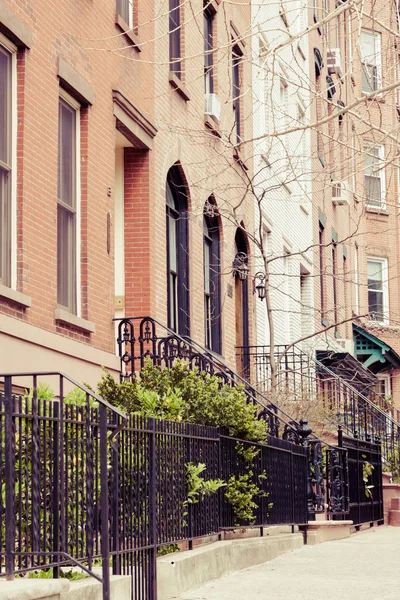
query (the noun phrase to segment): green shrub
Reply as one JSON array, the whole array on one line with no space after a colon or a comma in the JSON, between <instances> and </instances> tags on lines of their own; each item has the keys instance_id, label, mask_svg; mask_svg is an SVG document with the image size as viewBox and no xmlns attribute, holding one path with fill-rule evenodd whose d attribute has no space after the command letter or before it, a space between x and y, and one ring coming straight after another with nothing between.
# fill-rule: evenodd
<instances>
[{"instance_id":1,"label":"green shrub","mask_svg":"<svg viewBox=\"0 0 400 600\"><path fill-rule=\"evenodd\" d=\"M232 388L225 384L217 377L210 377L197 370L190 370L189 366L177 361L172 368L162 368L153 365L150 360L146 360L145 365L136 379L131 382L116 383L110 373L104 370L98 388L99 395L112 404L127 412L171 420L191 422L204 425L227 428L229 435L247 440L258 441L265 441L265 423L257 420L254 406L247 403L247 398L242 386Z\"/></svg>"}]
</instances>

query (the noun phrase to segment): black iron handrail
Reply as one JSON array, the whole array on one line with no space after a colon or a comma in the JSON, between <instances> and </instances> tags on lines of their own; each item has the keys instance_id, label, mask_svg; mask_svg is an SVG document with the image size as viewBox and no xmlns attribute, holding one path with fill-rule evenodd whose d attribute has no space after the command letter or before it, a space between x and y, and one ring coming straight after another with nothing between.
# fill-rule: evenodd
<instances>
[{"instance_id":1,"label":"black iron handrail","mask_svg":"<svg viewBox=\"0 0 400 600\"><path fill-rule=\"evenodd\" d=\"M249 400L263 408L258 417L266 420L270 429L270 434L279 437L278 433L279 427L278 421L282 424L284 429L283 436L289 439L292 435L300 441L304 424L297 421L277 405L271 401L242 376L235 372L218 356L206 349L190 337L183 337L152 317L146 316L115 318L112 320L118 323L118 336L117 341L121 363L121 380L129 379L135 376L135 362L139 361L140 367L144 365L145 358L151 358L155 363L161 362L163 358L157 348L157 343L159 347L164 343L168 349L168 344L175 340L184 347L188 346L194 350L192 358L198 358L200 362L205 360L211 373L221 377L230 385L242 385ZM156 324L169 334L165 337L157 337L155 326ZM135 336L133 321L140 321L140 332L138 337ZM137 341L141 347L141 352L139 356L135 355L134 347ZM148 332L148 338L144 339L143 329L149 325L153 330ZM123 370L131 363L132 370L127 372ZM152 348L152 352L148 349L149 344ZM163 359L168 362L168 356ZM126 350L130 346L130 353Z\"/></svg>"}]
</instances>

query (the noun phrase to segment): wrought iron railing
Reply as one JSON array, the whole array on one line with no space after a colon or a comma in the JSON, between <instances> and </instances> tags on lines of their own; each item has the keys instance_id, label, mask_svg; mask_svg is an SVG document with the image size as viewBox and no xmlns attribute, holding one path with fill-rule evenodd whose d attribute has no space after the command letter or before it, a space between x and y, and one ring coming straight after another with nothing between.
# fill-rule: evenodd
<instances>
[{"instance_id":1,"label":"wrought iron railing","mask_svg":"<svg viewBox=\"0 0 400 600\"><path fill-rule=\"evenodd\" d=\"M128 417L83 386L63 374L42 373L0 376L0 430L0 576L9 577L50 568L55 579L75 566L102 582L104 600L110 600L110 573L130 575L132 582L132 600L154 600L156 596L156 560L159 550L179 543L191 547L196 538L219 534L223 528L249 524L238 516L224 497L224 489L195 503L188 503L187 464L205 463L204 479L229 479L247 474L260 491L254 498L257 506L253 526L260 527L272 524L307 525L310 487L307 444L301 445L270 437L266 445L232 438L213 427L166 421L132 415ZM251 469L238 448L238 443L255 451ZM101 562L102 576L97 573L97 561ZM302 439L307 439L305 426Z\"/></svg>"},{"instance_id":2,"label":"wrought iron railing","mask_svg":"<svg viewBox=\"0 0 400 600\"><path fill-rule=\"evenodd\" d=\"M121 365L121 381L129 381L139 373L148 358L155 365L163 367L172 367L176 361L180 360L208 375L217 377L225 384L232 386L242 385L249 401L257 407L258 418L266 421L266 434L300 443L303 435L301 425L281 408L275 404L248 381L235 372L218 356L208 351L197 342L190 338L181 336L151 317L133 317L114 320L118 323L117 343Z\"/></svg>"},{"instance_id":3,"label":"wrought iron railing","mask_svg":"<svg viewBox=\"0 0 400 600\"><path fill-rule=\"evenodd\" d=\"M400 468L400 424L390 412L387 400L370 387L363 385L362 390L356 388L353 380L350 382L341 377L321 361L316 359L312 353L306 354L295 347L277 346L275 350L276 370L276 385L273 395L275 401L279 404L279 398L291 398L295 400L317 401L324 408L331 422L326 424L334 432L340 424L346 435L356 438L381 444L383 459L387 468ZM266 346L254 346L246 348L237 348L238 352L245 352L249 356L254 377L254 386L261 389L265 393L271 393L271 379L270 348Z\"/></svg>"},{"instance_id":4,"label":"wrought iron railing","mask_svg":"<svg viewBox=\"0 0 400 600\"><path fill-rule=\"evenodd\" d=\"M0 375L3 388L0 392L0 574L11 580L15 575L42 569L52 569L54 578L60 577L60 568L77 566L103 584L104 598L110 598L110 550L108 542L109 486L109 460L113 450L113 440L124 423L125 415L84 386L62 373L47 372L34 374ZM102 575L92 568L95 560L101 560ZM67 390L74 390L72 401L68 400Z\"/></svg>"},{"instance_id":5,"label":"wrought iron railing","mask_svg":"<svg viewBox=\"0 0 400 600\"><path fill-rule=\"evenodd\" d=\"M163 367L172 367L176 360L184 361L192 368L196 368L209 375L219 377L223 383L231 386L242 385L249 402L253 403L259 419L263 419L266 424L266 435L299 445L306 445L309 457L308 470L308 510L310 517L325 510L327 491L325 485L324 469L322 448L335 450L335 447L312 436L306 420L295 420L284 410L275 403L271 401L267 394L233 371L222 359L203 348L200 344L189 338L183 338L151 317L135 317L131 318L115 319L118 324L117 342L121 364L121 380L130 380L138 374L148 358L155 365Z\"/></svg>"}]
</instances>

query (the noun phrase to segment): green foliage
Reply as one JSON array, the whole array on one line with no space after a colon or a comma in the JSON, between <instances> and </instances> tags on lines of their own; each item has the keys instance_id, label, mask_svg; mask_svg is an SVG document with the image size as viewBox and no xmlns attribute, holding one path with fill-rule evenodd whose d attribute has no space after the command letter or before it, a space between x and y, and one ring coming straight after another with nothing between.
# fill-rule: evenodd
<instances>
[{"instance_id":1,"label":"green foliage","mask_svg":"<svg viewBox=\"0 0 400 600\"><path fill-rule=\"evenodd\" d=\"M60 578L69 579L67 580L74 581L84 579L90 576L84 572L71 569L64 571L60 568ZM36 570L29 573L28 578L35 579L53 579L53 567L48 569Z\"/></svg>"},{"instance_id":2,"label":"green foliage","mask_svg":"<svg viewBox=\"0 0 400 600\"><path fill-rule=\"evenodd\" d=\"M254 501L255 497L267 497L268 493L262 490L253 480L253 471L248 469L247 473L237 476L232 476L229 480L225 492L225 499L233 508L235 519L235 525L239 525L246 521L250 525L255 523L256 517L255 512L259 505ZM266 475L264 471L258 478L260 480L266 479ZM268 508L273 507L269 503Z\"/></svg>"},{"instance_id":3,"label":"green foliage","mask_svg":"<svg viewBox=\"0 0 400 600\"><path fill-rule=\"evenodd\" d=\"M145 365L140 374L133 382L116 383L110 373L104 370L98 388L98 393L110 403L128 412L172 420L191 422L204 425L227 428L230 436L253 441L263 441L265 437L265 423L256 419L254 406L247 404L247 398L242 386L232 388L222 383L218 377L210 377L197 370L190 370L189 366L177 361L172 368L162 368L153 365L150 360L146 360Z\"/></svg>"},{"instance_id":4,"label":"green foliage","mask_svg":"<svg viewBox=\"0 0 400 600\"><path fill-rule=\"evenodd\" d=\"M199 463L196 465L192 463L186 464L187 478L186 477L188 492L187 500L184 505L197 503L207 497L217 492L222 487L226 485L224 481L220 479L211 480L205 481L201 475L206 469L206 465L203 463Z\"/></svg>"},{"instance_id":5,"label":"green foliage","mask_svg":"<svg viewBox=\"0 0 400 600\"><path fill-rule=\"evenodd\" d=\"M258 456L260 452L260 448L255 447L250 445L246 446L241 442L237 442L235 446L236 451L239 456L243 458L244 462L248 464L253 464L254 460Z\"/></svg>"},{"instance_id":6,"label":"green foliage","mask_svg":"<svg viewBox=\"0 0 400 600\"><path fill-rule=\"evenodd\" d=\"M170 545L165 545L158 548L157 551L157 555L158 557L167 555L172 553L179 552L179 547L175 544L168 544Z\"/></svg>"},{"instance_id":7,"label":"green foliage","mask_svg":"<svg viewBox=\"0 0 400 600\"><path fill-rule=\"evenodd\" d=\"M38 382L36 389L36 395L37 399L49 401L54 399L54 392L50 386L50 385L44 382ZM33 388L31 388L28 393L26 389L26 398L31 401L33 397Z\"/></svg>"},{"instance_id":8,"label":"green foliage","mask_svg":"<svg viewBox=\"0 0 400 600\"><path fill-rule=\"evenodd\" d=\"M82 388L75 387L74 389L67 393L64 399L64 405L70 405L82 407L85 407L87 401L86 397L86 393ZM90 395L89 398L89 406L92 408L98 408L98 402L94 400Z\"/></svg>"},{"instance_id":9,"label":"green foliage","mask_svg":"<svg viewBox=\"0 0 400 600\"><path fill-rule=\"evenodd\" d=\"M400 483L400 447L396 446L393 450L388 453L387 460L384 466L384 471L391 473L393 482L396 483Z\"/></svg>"},{"instance_id":10,"label":"green foliage","mask_svg":"<svg viewBox=\"0 0 400 600\"><path fill-rule=\"evenodd\" d=\"M372 475L373 469L374 471L374 466L370 463L368 461L364 461L362 467L363 479L365 490L365 494L367 498L372 498L372 491L371 491L374 487L374 485L369 485L370 479ZM362 455L363 458L365 458L365 455Z\"/></svg>"}]
</instances>

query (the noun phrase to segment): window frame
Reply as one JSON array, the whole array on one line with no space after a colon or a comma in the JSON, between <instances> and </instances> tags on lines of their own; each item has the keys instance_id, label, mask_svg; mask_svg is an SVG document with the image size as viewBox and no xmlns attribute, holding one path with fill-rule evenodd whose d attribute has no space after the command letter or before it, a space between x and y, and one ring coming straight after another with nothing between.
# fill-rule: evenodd
<instances>
[{"instance_id":1,"label":"window frame","mask_svg":"<svg viewBox=\"0 0 400 600\"><path fill-rule=\"evenodd\" d=\"M169 0L169 46L169 70L180 80L182 80L182 45L181 34L182 30L181 7L181 0ZM177 18L175 22L175 14ZM175 57L175 50L177 51Z\"/></svg>"},{"instance_id":2,"label":"window frame","mask_svg":"<svg viewBox=\"0 0 400 600\"><path fill-rule=\"evenodd\" d=\"M125 22L129 27L130 31L134 29L134 0L116 0L116 12Z\"/></svg>"},{"instance_id":3,"label":"window frame","mask_svg":"<svg viewBox=\"0 0 400 600\"><path fill-rule=\"evenodd\" d=\"M232 65L232 104L234 116L234 125L235 141L234 146L239 147L241 143L242 137L241 114L241 97L242 93L241 78L241 65L243 57L243 53L237 44L233 43L231 55Z\"/></svg>"},{"instance_id":4,"label":"window frame","mask_svg":"<svg viewBox=\"0 0 400 600\"><path fill-rule=\"evenodd\" d=\"M214 21L215 13L211 8L209 5L203 9L204 33L204 91L206 95L214 93Z\"/></svg>"},{"instance_id":5,"label":"window frame","mask_svg":"<svg viewBox=\"0 0 400 600\"><path fill-rule=\"evenodd\" d=\"M59 126L58 143L60 148L60 109L62 101L75 111L75 138L74 142L75 152L75 180L74 184L75 202L75 206L70 207L59 198L59 188L57 192L57 305L66 310L71 314L81 317L81 250L80 246L81 234L81 183L80 160L80 131L81 105L69 94L64 89L60 88L59 93ZM62 304L60 300L58 284L59 284L58 269L58 212L60 208L68 211L74 214L74 223L73 242L71 262L73 270L69 276L70 280L68 283L68 305ZM58 150L58 169L60 169L60 153Z\"/></svg>"},{"instance_id":6,"label":"window frame","mask_svg":"<svg viewBox=\"0 0 400 600\"><path fill-rule=\"evenodd\" d=\"M189 277L189 241L188 218L188 202L185 185L178 171L178 166L174 165L168 172L166 182L166 257L167 279L167 324L169 328L182 336L190 336L190 306ZM172 274L170 258L170 218L175 219L175 239L176 269ZM176 283L173 304L171 304L171 274L175 279ZM170 191L175 207L171 207L168 202L168 195ZM178 189L175 188L182 188L182 192Z\"/></svg>"},{"instance_id":7,"label":"window frame","mask_svg":"<svg viewBox=\"0 0 400 600\"><path fill-rule=\"evenodd\" d=\"M386 258L371 256L367 256L367 292L368 308L369 320L382 323L389 323L389 297L388 274L388 259ZM373 316L374 312L370 308L370 301L369 294L370 290L368 281L368 263L373 262L381 264L382 282L382 318L380 319ZM371 290L375 293L378 290Z\"/></svg>"},{"instance_id":8,"label":"window frame","mask_svg":"<svg viewBox=\"0 0 400 600\"><path fill-rule=\"evenodd\" d=\"M220 354L222 353L221 300L221 267L220 244L220 226L217 216L211 217L205 214L203 216L203 249L204 281L204 312L205 334L205 347L213 352ZM206 246L209 252L208 275L206 272ZM210 288L208 291L206 284L208 280ZM214 262L214 258L216 263L213 269Z\"/></svg>"},{"instance_id":9,"label":"window frame","mask_svg":"<svg viewBox=\"0 0 400 600\"><path fill-rule=\"evenodd\" d=\"M384 146L382 145L376 144L367 140L364 140L363 153L364 151L364 186L365 190L366 204L367 208L378 209L386 209L386 194L385 179L384 156ZM379 179L380 183L380 203L378 204L371 203L370 199L367 195L367 191L366 178L367 176L371 178L371 175L366 175L366 169L371 167L365 166L365 160L368 153L368 149L373 150L378 149L378 177L374 177L374 179Z\"/></svg>"},{"instance_id":10,"label":"window frame","mask_svg":"<svg viewBox=\"0 0 400 600\"><path fill-rule=\"evenodd\" d=\"M325 274L326 257L325 256L326 247L325 249L325 229L321 223L319 223L319 264L320 296L320 303L321 321L323 325L325 320L326 304Z\"/></svg>"},{"instance_id":11,"label":"window frame","mask_svg":"<svg viewBox=\"0 0 400 600\"><path fill-rule=\"evenodd\" d=\"M360 36L360 46L361 68L361 83L362 93L368 94L377 91L381 87L382 81L382 76L381 37L381 33L368 30L369 29L361 29ZM363 49L361 40L363 35L373 37L375 40L375 58L376 64L369 63L365 62L363 54ZM370 85L371 84L369 71L364 68L376 68L376 87L369 85L370 89L364 89L363 83L364 81L364 76L368 79Z\"/></svg>"},{"instance_id":12,"label":"window frame","mask_svg":"<svg viewBox=\"0 0 400 600\"><path fill-rule=\"evenodd\" d=\"M7 163L3 163L3 170L11 174L9 177L9 183L10 189L7 194L6 205L8 223L4 225L5 234L1 236L0 243L4 244L3 250L4 256L2 260L3 265L0 268L0 285L17 290L17 122L18 118L17 107L17 58L18 48L5 36L0 33L0 45L11 55L10 76L10 88L9 92L10 110L6 118L11 120L9 135L7 154ZM2 272L4 268L4 276Z\"/></svg>"}]
</instances>

